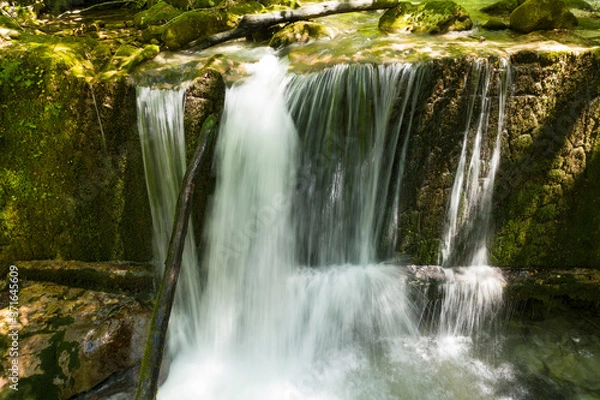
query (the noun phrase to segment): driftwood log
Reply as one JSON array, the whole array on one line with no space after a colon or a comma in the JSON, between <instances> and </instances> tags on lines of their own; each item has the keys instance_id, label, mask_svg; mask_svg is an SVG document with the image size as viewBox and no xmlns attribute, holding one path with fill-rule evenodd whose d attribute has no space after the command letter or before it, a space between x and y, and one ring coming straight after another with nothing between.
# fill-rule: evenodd
<instances>
[{"instance_id":1,"label":"driftwood log","mask_svg":"<svg viewBox=\"0 0 600 400\"><path fill-rule=\"evenodd\" d=\"M262 14L251 14L243 16L236 28L190 42L187 46L202 49L232 40L244 38L271 26L283 23L288 23L336 14L354 12L384 9L393 7L399 4L399 0L351 0L346 2L325 2L301 7L297 9L279 11Z\"/></svg>"},{"instance_id":2,"label":"driftwood log","mask_svg":"<svg viewBox=\"0 0 600 400\"><path fill-rule=\"evenodd\" d=\"M213 140L215 119L210 122L214 125L206 129L209 124L205 123L202 136L187 170L182 182L177 205L173 229L169 245L163 278L159 290L150 325L140 372L136 400L154 400L157 392L160 368L164 351L166 334L175 294L178 279L181 267L182 257L192 206L192 201L196 183L196 176L206 158L207 150L211 148Z\"/></svg>"}]
</instances>

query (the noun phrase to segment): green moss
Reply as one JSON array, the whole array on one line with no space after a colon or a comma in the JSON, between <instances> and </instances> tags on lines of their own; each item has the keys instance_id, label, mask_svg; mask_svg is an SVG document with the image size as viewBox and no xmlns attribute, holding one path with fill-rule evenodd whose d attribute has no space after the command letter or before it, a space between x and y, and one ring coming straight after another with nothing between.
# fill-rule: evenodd
<instances>
[{"instance_id":1,"label":"green moss","mask_svg":"<svg viewBox=\"0 0 600 400\"><path fill-rule=\"evenodd\" d=\"M224 12L213 10L207 10L205 11L189 11L167 24L164 28L161 38L169 49L178 49L182 47L193 40L200 39L219 32L230 29L235 28L235 22L230 15Z\"/></svg>"},{"instance_id":2,"label":"green moss","mask_svg":"<svg viewBox=\"0 0 600 400\"><path fill-rule=\"evenodd\" d=\"M143 29L153 25L161 25L166 23L182 14L182 11L163 1L159 1L158 3L146 10L139 13L134 16L134 25L139 29Z\"/></svg>"},{"instance_id":3,"label":"green moss","mask_svg":"<svg viewBox=\"0 0 600 400\"><path fill-rule=\"evenodd\" d=\"M40 352L39 358L41 362L40 368L43 373L24 378L19 380L19 387L18 398L23 399L61 399L60 384L73 384L73 380L71 372L80 366L79 353L79 343L75 341L71 342L64 341L65 331L58 331L50 338L48 346ZM66 365L62 366L60 360L65 358L69 361ZM66 367L66 372L62 367Z\"/></svg>"},{"instance_id":4,"label":"green moss","mask_svg":"<svg viewBox=\"0 0 600 400\"><path fill-rule=\"evenodd\" d=\"M44 38L27 46L24 42L7 48L0 56L0 145L0 192L2 196L0 211L0 265L5 266L20 259L77 258L84 260L104 260L122 257L129 252L132 260L145 260L150 255L147 231L123 223L130 218L148 222L146 198L141 175L141 159L134 159L138 147L135 127L135 98L124 82L107 86L87 84L94 80L94 66L86 58L87 42L73 43ZM95 107L92 89L97 101ZM98 122L99 112L102 126Z\"/></svg>"},{"instance_id":5,"label":"green moss","mask_svg":"<svg viewBox=\"0 0 600 400\"><path fill-rule=\"evenodd\" d=\"M317 23L305 21L300 21L288 25L276 33L270 40L269 45L274 48L277 48L289 45L293 43L305 43L311 40L326 37L330 37L328 30L325 26Z\"/></svg>"},{"instance_id":6,"label":"green moss","mask_svg":"<svg viewBox=\"0 0 600 400\"><path fill-rule=\"evenodd\" d=\"M386 32L393 32L406 31L414 33L421 33L436 34L445 33L449 31L458 31L471 29L473 24L466 10L462 7L452 1L446 0L432 0L419 4L415 4L407 2L401 2L395 7L388 9L381 17L379 23L379 29Z\"/></svg>"},{"instance_id":7,"label":"green moss","mask_svg":"<svg viewBox=\"0 0 600 400\"><path fill-rule=\"evenodd\" d=\"M530 0L525 2L515 9L510 15L510 28L521 33L528 33L537 30L564 29L572 29L576 27L578 23L577 19L568 9L562 0Z\"/></svg>"}]
</instances>

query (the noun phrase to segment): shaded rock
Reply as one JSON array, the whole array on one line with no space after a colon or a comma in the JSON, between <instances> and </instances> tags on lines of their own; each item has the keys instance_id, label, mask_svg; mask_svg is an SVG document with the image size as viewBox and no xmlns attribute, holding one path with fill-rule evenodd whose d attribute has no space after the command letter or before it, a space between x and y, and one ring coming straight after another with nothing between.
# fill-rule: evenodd
<instances>
[{"instance_id":1,"label":"shaded rock","mask_svg":"<svg viewBox=\"0 0 600 400\"><path fill-rule=\"evenodd\" d=\"M570 9L576 9L590 12L595 11L593 6L587 2L583 0L564 0L566 6Z\"/></svg>"},{"instance_id":2,"label":"shaded rock","mask_svg":"<svg viewBox=\"0 0 600 400\"><path fill-rule=\"evenodd\" d=\"M466 10L462 7L452 1L440 0L434 0L419 4L414 4L406 2L399 3L396 7L391 8L384 13L379 21L379 29L386 32L400 32L405 31L415 33L441 34L450 31L459 31L471 29L473 24Z\"/></svg>"},{"instance_id":3,"label":"shaded rock","mask_svg":"<svg viewBox=\"0 0 600 400\"><path fill-rule=\"evenodd\" d=\"M164 29L164 25L151 25L142 31L142 39L147 43L152 43L153 41L154 40L159 41L162 35L163 29Z\"/></svg>"},{"instance_id":4,"label":"shaded rock","mask_svg":"<svg viewBox=\"0 0 600 400\"><path fill-rule=\"evenodd\" d=\"M182 11L163 1L160 1L148 9L136 14L133 21L135 26L139 29L144 29L152 25L161 25L170 21L183 13Z\"/></svg>"},{"instance_id":5,"label":"shaded rock","mask_svg":"<svg viewBox=\"0 0 600 400\"><path fill-rule=\"evenodd\" d=\"M103 291L104 292L121 293L125 292L135 294L152 292L154 288L155 271L152 264L116 262L99 262L95 263L74 261L43 260L45 261L21 261L14 264L18 267L19 274L22 279L30 281L43 281L73 287Z\"/></svg>"},{"instance_id":6,"label":"shaded rock","mask_svg":"<svg viewBox=\"0 0 600 400\"><path fill-rule=\"evenodd\" d=\"M271 39L268 46L275 48L286 46L295 43L305 43L311 40L326 37L331 37L327 29L324 25L318 23L306 21L300 21L298 22L292 23L286 26L275 34Z\"/></svg>"},{"instance_id":7,"label":"shaded rock","mask_svg":"<svg viewBox=\"0 0 600 400\"><path fill-rule=\"evenodd\" d=\"M24 398L47 399L67 399L78 393L88 390L118 371L125 370L140 363L146 337L150 311L135 300L128 296L67 287L48 283L23 283L19 295L19 302L28 306L21 307L18 322L13 321L7 308L0 310L0 334L4 337L17 326L19 337L19 392ZM10 348L5 340L0 345L0 353L8 360ZM0 378L1 385L6 386L9 381ZM8 371L3 370L2 374L5 378Z\"/></svg>"},{"instance_id":8,"label":"shaded rock","mask_svg":"<svg viewBox=\"0 0 600 400\"><path fill-rule=\"evenodd\" d=\"M183 14L178 18L167 24L164 28L161 39L169 49L179 49L191 41L209 36L216 33L235 28L235 19L225 12L212 10L205 11L190 11Z\"/></svg>"},{"instance_id":9,"label":"shaded rock","mask_svg":"<svg viewBox=\"0 0 600 400\"><path fill-rule=\"evenodd\" d=\"M538 30L565 29L572 29L576 27L578 23L577 18L571 13L562 0L528 0L513 11L510 15L510 28L521 33L527 33Z\"/></svg>"},{"instance_id":10,"label":"shaded rock","mask_svg":"<svg viewBox=\"0 0 600 400\"><path fill-rule=\"evenodd\" d=\"M508 15L526 0L500 0L490 5L485 7L480 10L481 11L488 14L497 16L502 15Z\"/></svg>"},{"instance_id":11,"label":"shaded rock","mask_svg":"<svg viewBox=\"0 0 600 400\"><path fill-rule=\"evenodd\" d=\"M489 30L501 30L508 29L509 25L499 18L490 18L487 22L482 25L483 28Z\"/></svg>"},{"instance_id":12,"label":"shaded rock","mask_svg":"<svg viewBox=\"0 0 600 400\"><path fill-rule=\"evenodd\" d=\"M174 7L183 10L190 8L194 4L193 0L164 0L165 2Z\"/></svg>"},{"instance_id":13,"label":"shaded rock","mask_svg":"<svg viewBox=\"0 0 600 400\"><path fill-rule=\"evenodd\" d=\"M209 8L214 7L218 5L223 1L221 0L195 0L193 4L193 5L195 9L202 8Z\"/></svg>"}]
</instances>

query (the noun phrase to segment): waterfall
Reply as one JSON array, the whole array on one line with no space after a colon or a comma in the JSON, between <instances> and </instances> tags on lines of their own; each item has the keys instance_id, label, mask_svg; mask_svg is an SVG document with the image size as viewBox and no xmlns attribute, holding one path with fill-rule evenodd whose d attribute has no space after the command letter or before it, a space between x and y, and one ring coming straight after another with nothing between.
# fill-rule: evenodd
<instances>
[{"instance_id":1,"label":"waterfall","mask_svg":"<svg viewBox=\"0 0 600 400\"><path fill-rule=\"evenodd\" d=\"M190 257L181 272L193 275L180 278L176 308L182 311L171 319L170 331L176 351L167 379L158 392L158 399L265 400L335 399L354 400L489 398L497 381L507 374L472 357L468 342L456 342L450 347L436 336L423 335L419 330L420 311L411 301L404 267L376 263L394 253L404 170L424 68L408 64L385 65L342 65L304 76L289 75L285 63L271 56L250 67L251 77L228 88L216 149L217 183L205 232L206 249L201 258L207 275L204 293L187 285L197 281L197 257L189 240ZM155 226L155 246L162 248L172 222L173 207L165 197L176 194L183 167L182 122L183 92L138 89L140 130L153 217L163 220ZM169 195L163 186L174 185ZM164 136L160 146L154 135ZM465 329L459 321L458 335ZM454 314L442 318L457 320Z\"/></svg>"},{"instance_id":2,"label":"waterfall","mask_svg":"<svg viewBox=\"0 0 600 400\"><path fill-rule=\"evenodd\" d=\"M154 259L157 266L157 275L162 276L173 225L181 181L185 173L186 166L183 122L184 98L185 90L163 90L137 87L138 128L142 150L147 191L150 202L150 209L152 218ZM187 236L182 261L182 274L176 294L175 305L172 314L169 335L169 350L175 352L186 344L193 332L197 330L194 324L198 323L199 308L197 302L200 295L200 277L197 267L198 260L194 243L193 229L189 228Z\"/></svg>"},{"instance_id":3,"label":"waterfall","mask_svg":"<svg viewBox=\"0 0 600 400\"><path fill-rule=\"evenodd\" d=\"M440 316L440 332L450 335L470 335L481 328L483 324L492 320L502 303L504 280L499 270L489 266L487 247L490 235L492 200L495 178L500 160L501 138L503 130L504 112L510 81L510 67L505 59L499 59L495 74L489 59L479 59L474 62L470 76L471 91L469 93L467 117L460 156L451 192L449 205L446 217L442 248L440 253L442 266L449 267L457 265L462 266L455 270L448 268L444 270L446 281L442 288L444 295ZM496 133L492 138L488 131L491 106L494 98L491 92L495 78L497 85L498 116Z\"/></svg>"},{"instance_id":4,"label":"waterfall","mask_svg":"<svg viewBox=\"0 0 600 400\"><path fill-rule=\"evenodd\" d=\"M384 66L360 65L338 65L320 74L294 77L290 83L289 100L293 116L302 135L303 154L298 173L300 184L297 196L299 255L302 261L311 265L326 265L344 263L366 263L374 260L381 241L381 233L391 231L383 228L385 211L390 201L397 207L406 155L416 100L424 69L408 63ZM397 159L394 150L402 139L401 154ZM387 253L393 253L394 240L389 240ZM398 222L392 219L386 223Z\"/></svg>"}]
</instances>

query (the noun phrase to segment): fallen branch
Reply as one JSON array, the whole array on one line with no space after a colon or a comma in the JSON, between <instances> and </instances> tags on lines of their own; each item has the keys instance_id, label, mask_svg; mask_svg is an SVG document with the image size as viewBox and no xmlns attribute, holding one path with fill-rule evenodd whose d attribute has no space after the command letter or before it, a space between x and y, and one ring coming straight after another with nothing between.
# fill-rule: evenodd
<instances>
[{"instance_id":1,"label":"fallen branch","mask_svg":"<svg viewBox=\"0 0 600 400\"><path fill-rule=\"evenodd\" d=\"M159 290L149 329L149 333L142 362L136 398L138 400L154 400L156 396L159 375L165 343L166 334L170 317L180 270L186 235L192 207L192 200L196 183L196 176L205 159L205 153L211 146L214 128L214 119L211 119L212 127L203 130L202 136L187 170L182 183L176 210L174 226L169 245L163 278ZM211 123L205 123L205 127Z\"/></svg>"},{"instance_id":2,"label":"fallen branch","mask_svg":"<svg viewBox=\"0 0 600 400\"><path fill-rule=\"evenodd\" d=\"M194 47L202 49L232 40L242 38L249 36L253 33L281 23L288 23L336 14L352 12L375 10L389 8L397 6L400 0L351 0L347 2L325 2L306 6L296 9L280 11L262 14L252 14L243 16L237 27L231 30L218 33L214 35L198 39L189 43L187 47Z\"/></svg>"}]
</instances>

